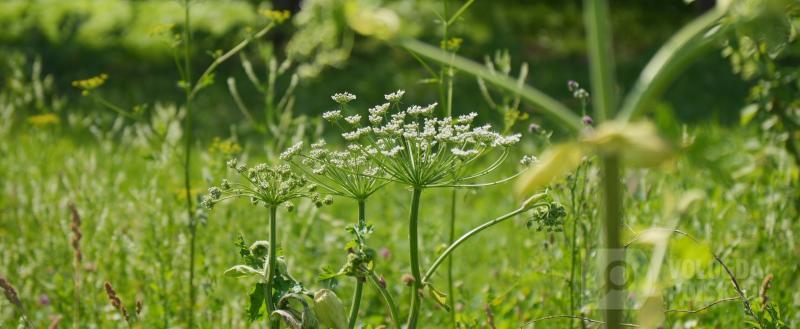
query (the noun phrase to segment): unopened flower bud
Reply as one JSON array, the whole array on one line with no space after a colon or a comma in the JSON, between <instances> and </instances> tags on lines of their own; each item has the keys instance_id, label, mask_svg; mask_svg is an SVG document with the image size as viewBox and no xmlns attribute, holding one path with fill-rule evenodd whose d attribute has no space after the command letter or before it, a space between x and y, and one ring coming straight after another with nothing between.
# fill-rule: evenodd
<instances>
[{"instance_id":1,"label":"unopened flower bud","mask_svg":"<svg viewBox=\"0 0 800 329\"><path fill-rule=\"evenodd\" d=\"M315 293L313 309L321 325L326 328L343 329L347 327L347 323L345 315L345 309L341 301L332 290L322 289Z\"/></svg>"},{"instance_id":2,"label":"unopened flower bud","mask_svg":"<svg viewBox=\"0 0 800 329\"><path fill-rule=\"evenodd\" d=\"M410 274L405 274L401 277L401 281L408 286L412 286L415 280L413 276Z\"/></svg>"},{"instance_id":3,"label":"unopened flower bud","mask_svg":"<svg viewBox=\"0 0 800 329\"><path fill-rule=\"evenodd\" d=\"M258 257L265 257L269 251L270 245L269 241L265 241L262 240L254 242L249 249L252 255Z\"/></svg>"}]
</instances>

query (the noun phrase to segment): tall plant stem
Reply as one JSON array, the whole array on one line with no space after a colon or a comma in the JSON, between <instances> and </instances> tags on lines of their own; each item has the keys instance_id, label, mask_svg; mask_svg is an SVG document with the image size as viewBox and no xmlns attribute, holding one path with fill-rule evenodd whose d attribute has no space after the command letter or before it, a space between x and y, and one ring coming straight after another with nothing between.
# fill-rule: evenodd
<instances>
[{"instance_id":1,"label":"tall plant stem","mask_svg":"<svg viewBox=\"0 0 800 329\"><path fill-rule=\"evenodd\" d=\"M580 179L580 172L581 166L576 171L575 177L570 187L570 191L572 207L572 216L573 220L570 239L571 244L570 248L571 258L570 268L569 291L570 308L569 313L570 316L574 316L575 306L575 272L577 259L577 224L579 219L577 194L578 194L576 190ZM570 328L574 327L572 322L570 322Z\"/></svg>"},{"instance_id":2,"label":"tall plant stem","mask_svg":"<svg viewBox=\"0 0 800 329\"><path fill-rule=\"evenodd\" d=\"M416 328L420 309L420 291L422 287L422 280L420 272L418 242L418 218L420 199L422 190L418 187L413 187L411 208L409 218L409 239L410 259L412 275L413 279L411 295L411 304L406 329L412 329Z\"/></svg>"},{"instance_id":3,"label":"tall plant stem","mask_svg":"<svg viewBox=\"0 0 800 329\"><path fill-rule=\"evenodd\" d=\"M605 206L603 220L604 220L603 231L604 245L601 268L605 288L603 305L605 321L608 329L616 329L621 327L625 294L624 280L624 266L621 265L624 260L625 253L621 242L622 216L622 198L620 184L620 163L618 155L605 155L602 159L602 180Z\"/></svg>"},{"instance_id":4,"label":"tall plant stem","mask_svg":"<svg viewBox=\"0 0 800 329\"><path fill-rule=\"evenodd\" d=\"M448 117L452 116L453 80L453 67L448 63L441 63L440 82L440 97L445 109L445 115ZM451 324L454 329L457 327L454 301L455 295L453 280L453 263L452 258L448 258L447 271L448 302ZM454 186L451 196L451 208L449 226L448 246L455 241L455 223L457 200L457 192ZM452 22L449 17L449 7L448 0L443 0L444 11L443 16L446 19L442 22L443 32L443 37L442 44L447 45L449 38L449 26Z\"/></svg>"},{"instance_id":5,"label":"tall plant stem","mask_svg":"<svg viewBox=\"0 0 800 329\"><path fill-rule=\"evenodd\" d=\"M359 307L362 297L365 278L357 277L355 290L352 301L350 311L348 324L350 329L354 329L357 321ZM360 229L366 226L365 211L365 202L362 198L362 200L358 200L358 225Z\"/></svg>"},{"instance_id":6,"label":"tall plant stem","mask_svg":"<svg viewBox=\"0 0 800 329\"><path fill-rule=\"evenodd\" d=\"M386 304L390 314L390 316L396 329L401 329L402 325L394 299L386 288L381 284L379 279L373 271L369 271L368 278L375 288L380 294L383 298Z\"/></svg>"},{"instance_id":7,"label":"tall plant stem","mask_svg":"<svg viewBox=\"0 0 800 329\"><path fill-rule=\"evenodd\" d=\"M450 317L451 323L454 329L457 328L455 308L455 291L453 281L453 261L452 257L448 257L447 272L448 296L449 294L448 305L450 309ZM457 204L457 188L452 188L451 201L451 206L449 232L448 245L452 245L455 241L456 208Z\"/></svg>"},{"instance_id":8,"label":"tall plant stem","mask_svg":"<svg viewBox=\"0 0 800 329\"><path fill-rule=\"evenodd\" d=\"M475 228L464 234L447 247L437 258L428 269L422 279L423 282L427 282L444 260L448 258L452 252L467 240L484 230L508 219L531 208L541 205L542 204L534 204L530 206L524 206L489 221Z\"/></svg>"},{"instance_id":9,"label":"tall plant stem","mask_svg":"<svg viewBox=\"0 0 800 329\"><path fill-rule=\"evenodd\" d=\"M196 303L196 291L194 282L195 266L196 242L196 224L194 216L191 188L190 174L191 168L191 149L193 142L192 126L191 95L191 86L184 86L186 99L185 100L185 108L184 127L185 143L183 169L184 175L184 184L186 203L186 210L189 223L190 244L189 261L189 281L188 279L189 290L188 327L194 328L194 310ZM191 73L190 44L191 40L190 33L190 0L184 0L184 23L183 38L184 66L182 80L186 83L190 83L192 78Z\"/></svg>"},{"instance_id":10,"label":"tall plant stem","mask_svg":"<svg viewBox=\"0 0 800 329\"><path fill-rule=\"evenodd\" d=\"M275 310L275 306L273 302L273 283L276 275L277 257L277 221L277 207L273 205L274 206L270 206L269 227L269 243L268 258L267 271L266 290L267 320L269 324L269 328L275 329L279 328L279 323L277 319L273 320L271 316L273 311Z\"/></svg>"}]
</instances>

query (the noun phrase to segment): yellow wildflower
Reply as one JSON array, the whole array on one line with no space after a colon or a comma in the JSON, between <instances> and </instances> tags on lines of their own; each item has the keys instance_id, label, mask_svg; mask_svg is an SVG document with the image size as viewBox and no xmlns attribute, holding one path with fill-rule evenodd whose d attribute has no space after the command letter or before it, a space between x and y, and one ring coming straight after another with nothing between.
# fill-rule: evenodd
<instances>
[{"instance_id":1,"label":"yellow wildflower","mask_svg":"<svg viewBox=\"0 0 800 329\"><path fill-rule=\"evenodd\" d=\"M82 95L87 96L90 91L95 89L103 85L108 78L107 74L103 73L103 74L85 79L81 80L76 80L72 82L72 86L83 90Z\"/></svg>"},{"instance_id":2,"label":"yellow wildflower","mask_svg":"<svg viewBox=\"0 0 800 329\"><path fill-rule=\"evenodd\" d=\"M45 113L47 114L34 115L27 118L27 122L37 127L44 127L44 126L57 124L61 121L57 115L50 113Z\"/></svg>"},{"instance_id":3,"label":"yellow wildflower","mask_svg":"<svg viewBox=\"0 0 800 329\"><path fill-rule=\"evenodd\" d=\"M209 148L209 153L220 153L226 155L235 155L243 151L240 145L234 141L229 139L223 140L218 137L215 137L212 142L211 146Z\"/></svg>"},{"instance_id":4,"label":"yellow wildflower","mask_svg":"<svg viewBox=\"0 0 800 329\"><path fill-rule=\"evenodd\" d=\"M291 12L287 10L260 10L260 14L265 17L277 24L281 24L287 20L291 17Z\"/></svg>"}]
</instances>

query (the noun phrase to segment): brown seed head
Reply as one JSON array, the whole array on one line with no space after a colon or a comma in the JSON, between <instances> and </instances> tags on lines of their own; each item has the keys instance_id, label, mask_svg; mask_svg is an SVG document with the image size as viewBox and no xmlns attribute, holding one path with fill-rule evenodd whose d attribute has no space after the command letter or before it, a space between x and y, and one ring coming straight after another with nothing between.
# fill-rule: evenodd
<instances>
[{"instance_id":1,"label":"brown seed head","mask_svg":"<svg viewBox=\"0 0 800 329\"><path fill-rule=\"evenodd\" d=\"M51 321L49 325L48 324L48 329L57 329L60 323L63 318L61 315L54 315L50 317L51 319Z\"/></svg>"},{"instance_id":2,"label":"brown seed head","mask_svg":"<svg viewBox=\"0 0 800 329\"><path fill-rule=\"evenodd\" d=\"M71 219L70 228L73 234L71 240L71 245L73 249L76 262L79 263L82 261L82 253L80 247L80 240L82 239L81 224L81 219L76 207L74 203L69 203L68 206L70 210L71 215Z\"/></svg>"},{"instance_id":3,"label":"brown seed head","mask_svg":"<svg viewBox=\"0 0 800 329\"><path fill-rule=\"evenodd\" d=\"M8 301L12 304L19 308L22 308L22 305L16 290L11 284L5 277L0 276L0 288L2 288L5 296Z\"/></svg>"},{"instance_id":4,"label":"brown seed head","mask_svg":"<svg viewBox=\"0 0 800 329\"><path fill-rule=\"evenodd\" d=\"M107 280L104 284L104 287L111 305L116 309L122 314L126 321L130 321L130 318L126 308L125 308L113 287Z\"/></svg>"},{"instance_id":5,"label":"brown seed head","mask_svg":"<svg viewBox=\"0 0 800 329\"><path fill-rule=\"evenodd\" d=\"M761 302L762 305L766 305L769 301L768 292L771 286L771 282L774 278L773 274L768 274L763 280L759 291L759 295Z\"/></svg>"}]
</instances>

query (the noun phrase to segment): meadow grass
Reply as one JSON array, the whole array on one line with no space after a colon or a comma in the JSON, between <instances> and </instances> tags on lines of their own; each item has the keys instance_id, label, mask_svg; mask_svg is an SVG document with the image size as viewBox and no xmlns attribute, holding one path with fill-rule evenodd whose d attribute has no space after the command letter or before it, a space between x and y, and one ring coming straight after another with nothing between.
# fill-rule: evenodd
<instances>
[{"instance_id":1,"label":"meadow grass","mask_svg":"<svg viewBox=\"0 0 800 329\"><path fill-rule=\"evenodd\" d=\"M144 302L140 320L144 327L181 326L188 298L185 288L189 242L181 214L182 181L171 169L182 159L171 152L142 145L122 128L116 139L75 138L55 129L27 127L5 136L0 146L3 156L0 236L4 246L0 255L6 278L17 288L29 320L41 327L60 314L66 324L79 315L82 328L93 324L103 327L125 326L117 311L110 307L102 284L108 280L131 311L136 300ZM791 158L750 130L707 127L688 129L684 154L670 171L628 170L624 175L626 223L624 242L650 227L670 223L664 215L684 191L696 189L703 192L705 199L682 219L679 229L702 241L700 245L676 237L665 264L671 286L665 292L668 324L739 325L746 319L740 300L725 301L697 314L684 312L736 294L729 280L706 252L714 251L732 268L749 298L756 298L763 279L769 274L775 276L767 293L791 321L799 321L791 306L797 304L797 261L796 233L798 229L791 191ZM454 259L457 321L484 328L490 313L496 327L513 327L541 317L570 313L570 303L577 304L579 316L601 319L595 304L599 287L594 273L598 231L597 166L593 160L575 189L585 189L587 197L574 206L584 208L579 219L567 214L566 227L576 223L577 264L574 297L568 291L572 260L572 229L554 233L526 228L527 218L516 217L465 243ZM222 277L222 272L237 261L235 242L240 233L250 241L267 238L263 209L234 205L220 208L200 222L205 233L199 237L197 323L203 327L260 327L247 321L244 312L249 283ZM347 254L340 246L350 238L344 228L352 224L356 215L350 203L342 200L321 212L304 203L281 219L288 225L278 232L293 275L309 287L326 286L317 280L322 266L337 267ZM409 296L401 277L409 272L405 222L409 192L401 186L389 185L367 203L368 221L377 227L369 242L380 254L375 266L385 280L389 291L402 301ZM463 189L458 198L463 207L456 223L459 234L517 205L504 185L478 189ZM424 194L419 219L426 227L419 236L423 267L430 264L449 238L449 206L450 193ZM70 244L70 202L80 212L83 232L80 305L73 302L75 269ZM389 324L384 304L375 291L366 288L360 310L364 324ZM449 314L424 297L421 318L430 328L449 324ZM221 168L195 172L198 187L223 177ZM567 186L555 185L551 195L569 208L573 207ZM11 307L3 307L0 325L15 327L20 315ZM206 168L220 168L209 162L208 148L196 148L197 162ZM342 280L334 290L341 296L351 296L354 281ZM632 262L646 268L649 248L639 247ZM548 326L566 326L570 319L550 319ZM444 286L446 277L443 271L433 276L433 282ZM686 260L696 260L696 268L680 269ZM541 147L528 143L523 147L533 151ZM637 272L636 283L645 275Z\"/></svg>"}]
</instances>

